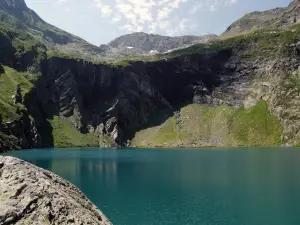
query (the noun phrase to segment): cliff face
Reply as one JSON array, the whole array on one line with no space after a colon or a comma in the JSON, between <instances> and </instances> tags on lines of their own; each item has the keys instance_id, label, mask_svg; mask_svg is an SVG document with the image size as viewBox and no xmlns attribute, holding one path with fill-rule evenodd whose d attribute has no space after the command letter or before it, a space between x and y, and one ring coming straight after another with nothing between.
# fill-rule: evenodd
<instances>
[{"instance_id":1,"label":"cliff face","mask_svg":"<svg viewBox=\"0 0 300 225\"><path fill-rule=\"evenodd\" d=\"M193 46L162 55L154 61L144 61L124 62L112 64L94 63L69 57L49 56L47 46L37 41L30 35L0 28L0 106L0 150L35 147L104 146L129 145L132 140L132 145L144 146L220 146L279 145L283 144L298 145L300 138L300 119L297 109L299 105L299 61L300 49L299 45L300 25L295 25L284 29L267 28L232 38ZM22 40L14 37L25 35Z\"/></svg>"},{"instance_id":2,"label":"cliff face","mask_svg":"<svg viewBox=\"0 0 300 225\"><path fill-rule=\"evenodd\" d=\"M90 224L109 225L111 224L99 209L95 206L73 185L63 179L52 173L44 170L18 159L10 157L4 157L0 156L0 203L0 224L46 224Z\"/></svg>"},{"instance_id":3,"label":"cliff face","mask_svg":"<svg viewBox=\"0 0 300 225\"><path fill-rule=\"evenodd\" d=\"M222 105L251 108L263 100L267 101L270 106L268 114L276 109L271 100L277 92L274 88L276 78L281 79L283 73L293 72L299 65L297 46L288 47L289 57L283 58L275 59L268 56L248 55L249 49L242 44L220 50L209 50L204 53L177 57L156 62L135 62L125 67L114 67L107 65L96 65L91 63L69 59L53 58L44 60L41 65L42 76L37 86L36 95L36 101L41 107L47 119L57 115L68 121L82 133L95 133L100 139L104 135L111 136L114 144L125 145L134 137L135 133L146 128L163 124L167 118L171 117L182 107L192 104L207 105L214 107ZM275 141L270 145L275 145L281 142ZM156 121L152 121L153 116L158 117ZM248 144L242 142L238 145Z\"/></svg>"},{"instance_id":4,"label":"cliff face","mask_svg":"<svg viewBox=\"0 0 300 225\"><path fill-rule=\"evenodd\" d=\"M232 69L224 67L231 56L231 51L223 51L216 53L183 57L151 63L136 62L126 67L114 67L103 65L96 65L82 61L54 58L44 60L41 65L42 76L38 83L36 92L37 100L45 113L46 118L52 118L55 114L70 119L75 127L82 132L97 132L101 134L110 134L116 143L122 145L126 143L126 139L129 131L136 130L145 125L148 121L150 115L160 110L167 110L171 112L179 107L196 101L206 103L207 99L200 100L205 92L206 96L211 94L214 88L222 83L221 79L229 79L233 74ZM34 106L29 111L38 108ZM31 105L30 99L27 104Z\"/></svg>"},{"instance_id":5,"label":"cliff face","mask_svg":"<svg viewBox=\"0 0 300 225\"><path fill-rule=\"evenodd\" d=\"M268 106L261 114L272 115L271 121L279 121L274 132L268 125L262 133L268 135L270 142L256 142L261 145L297 144L299 128L297 112L292 108L300 103L296 102L289 105L281 100L293 94L297 96L297 86L292 88L287 85L297 79L299 63L299 45L293 36L297 37L297 32L287 30L288 34L283 33L282 37L272 33L260 33L213 44L206 47L201 46L185 50L180 56L153 62L133 62L125 66L115 66L88 62L81 60L53 57L45 57L37 61L35 57L27 61L22 57L18 59L12 58L13 65L23 65L18 70L33 71L30 73L38 73L36 80L32 82L32 88L18 101L26 108L18 111L17 123L23 126L19 129L11 129L9 122L3 122L1 131L4 135L25 141L18 141L10 148L21 147L82 146L83 141L92 140L85 142L87 146L100 146L127 145L135 136L142 140L134 139L134 145L143 146L188 146L209 145L228 146L229 141L214 141L219 134L211 128L200 140L195 133L197 141L171 142L165 141L157 143L153 141L148 142L139 136L140 131L153 127L160 131L173 117L179 133L194 132L184 127L185 121L193 121L189 113L185 116L180 115L181 109L191 104L216 108L220 106L228 106L233 112L224 119L222 123L237 123L244 121L239 126L248 126L245 122L253 121L258 124L264 121L257 118L236 118L235 109L255 107L261 101L265 101ZM249 141L250 133L235 141L229 145L254 145ZM228 136L240 129L232 131L234 124L228 127ZM283 45L283 39L287 34L292 40ZM35 55L35 48L26 55ZM185 52L193 50L197 52L189 55ZM258 125L252 132L257 133ZM178 140L180 135L171 137ZM60 139L69 139L67 143ZM201 118L201 113L194 116ZM257 38L264 34L264 38ZM22 91L24 86L20 85ZM266 44L266 40L271 42Z\"/></svg>"}]
</instances>

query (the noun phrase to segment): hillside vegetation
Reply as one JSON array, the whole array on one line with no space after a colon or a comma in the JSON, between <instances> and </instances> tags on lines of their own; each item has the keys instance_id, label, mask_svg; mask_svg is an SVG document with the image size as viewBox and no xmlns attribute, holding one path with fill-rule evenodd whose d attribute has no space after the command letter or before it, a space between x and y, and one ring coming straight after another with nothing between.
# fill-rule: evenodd
<instances>
[{"instance_id":1,"label":"hillside vegetation","mask_svg":"<svg viewBox=\"0 0 300 225\"><path fill-rule=\"evenodd\" d=\"M145 56L134 55L111 62L106 62L99 60L97 49L80 39L46 23L26 7L6 8L0 5L0 150L40 147L49 147L124 146L128 145L144 147L158 146L164 147L235 146L277 146L282 145L295 146L300 145L300 115L298 111L300 104L300 80L299 76L300 60L300 25L294 22L273 26L273 22L284 15L294 15L298 8L299 2L295 1L287 8L259 14L255 13L246 16L243 20L259 17L268 22L271 14L272 25L252 28L247 31L214 40L208 43L198 44L164 54ZM87 47L87 55L79 53ZM16 10L21 10L23 14L16 14ZM58 44L63 51L57 51ZM71 51L70 44L74 47Z\"/></svg>"},{"instance_id":2,"label":"hillside vegetation","mask_svg":"<svg viewBox=\"0 0 300 225\"><path fill-rule=\"evenodd\" d=\"M134 138L132 144L139 147L157 146L174 147L233 146L277 146L283 143L281 139L283 128L277 118L271 115L266 102L262 101L250 109L246 109L242 107L236 108L228 106L221 106L215 107L204 105L191 105L184 107L173 116L166 120L163 124L143 130L137 133Z\"/></svg>"}]
</instances>

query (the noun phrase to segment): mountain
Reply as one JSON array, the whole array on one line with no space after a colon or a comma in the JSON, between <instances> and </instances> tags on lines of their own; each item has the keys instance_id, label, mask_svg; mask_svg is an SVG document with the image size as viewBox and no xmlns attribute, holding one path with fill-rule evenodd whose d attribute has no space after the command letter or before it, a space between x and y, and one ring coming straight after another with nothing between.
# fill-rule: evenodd
<instances>
[{"instance_id":1,"label":"mountain","mask_svg":"<svg viewBox=\"0 0 300 225\"><path fill-rule=\"evenodd\" d=\"M244 35L243 31L230 37L213 40L208 43L201 43L148 57L141 55L124 60L107 63L99 63L85 59L78 59L76 54L63 54L54 48L59 45L63 49L71 43L80 46L87 43L78 38L40 21L36 14L23 5L21 1L1 1L3 15L0 30L0 150L43 147L132 146L151 147L155 146L172 147L229 146L300 146L300 41L300 24L293 23L288 26L267 26ZM142 52L148 52L156 48L161 51L187 43L183 40L200 41L197 37L175 39L139 33L135 33L130 37L137 38L135 43L123 37L99 48L102 56L117 54L119 48L135 48ZM294 0L280 15L281 20L297 14L299 2ZM47 30L53 31L56 37L49 36ZM66 40L62 37L67 37L67 42L62 43L57 40ZM116 48L116 53L105 53ZM89 47L86 54L91 55Z\"/></svg>"},{"instance_id":2,"label":"mountain","mask_svg":"<svg viewBox=\"0 0 300 225\"><path fill-rule=\"evenodd\" d=\"M99 47L93 45L78 37L49 24L41 19L34 11L28 8L23 0L2 0L0 3L0 23L2 30L4 29L19 33L24 33L32 38L45 45L49 51L53 52L53 54L65 54L74 57L83 58L91 60L95 60L108 61L120 58L142 54L153 54L170 50L176 48L182 48L193 44L206 42L215 39L215 35L211 35L200 37L191 36L177 37L167 37L156 35L150 35L142 33L135 33L123 36L118 38L107 45L103 45ZM145 46L148 46L149 51L147 51Z\"/></svg>"},{"instance_id":3,"label":"mountain","mask_svg":"<svg viewBox=\"0 0 300 225\"><path fill-rule=\"evenodd\" d=\"M278 8L265 11L261 12L253 12L246 15L228 27L223 36L234 35L248 32L257 29L268 27L278 28L298 23L300 20L300 0L293 0L288 7L284 8Z\"/></svg>"},{"instance_id":4,"label":"mountain","mask_svg":"<svg viewBox=\"0 0 300 225\"><path fill-rule=\"evenodd\" d=\"M19 33L24 33L31 36L35 39L39 41L50 49L55 52L59 52L73 55L74 56L81 56L89 58L97 57L101 52L99 48L90 44L84 40L78 37L64 31L56 27L51 25L44 21L32 10L27 7L24 0L0 0L0 25L2 29L4 29Z\"/></svg>"},{"instance_id":5,"label":"mountain","mask_svg":"<svg viewBox=\"0 0 300 225\"><path fill-rule=\"evenodd\" d=\"M183 48L196 44L203 43L207 43L216 39L217 37L216 35L194 36L185 36L173 37L157 35L153 34L149 34L141 32L136 32L138 33L133 33L121 36L112 41L107 45L109 50L110 51L125 52L123 53L133 52L141 54L148 54L163 53L174 49Z\"/></svg>"}]
</instances>

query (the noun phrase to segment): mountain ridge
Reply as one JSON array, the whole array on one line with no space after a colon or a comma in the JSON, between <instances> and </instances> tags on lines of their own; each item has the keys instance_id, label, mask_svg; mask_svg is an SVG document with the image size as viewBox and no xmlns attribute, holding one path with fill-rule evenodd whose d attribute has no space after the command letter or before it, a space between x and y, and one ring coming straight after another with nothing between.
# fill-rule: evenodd
<instances>
[{"instance_id":1,"label":"mountain ridge","mask_svg":"<svg viewBox=\"0 0 300 225\"><path fill-rule=\"evenodd\" d=\"M143 39L138 47L139 48L128 48L125 46L113 44L130 35L130 39L139 40L139 36L133 37L141 33L134 33L118 37L106 45L102 45L99 47L93 45L84 40L79 37L64 31L54 26L49 24L42 19L32 10L28 8L24 0L5 0L0 2L0 21L4 27L7 23L10 27L12 25L17 26L26 32L38 39L56 54L70 54L76 57L93 60L110 61L116 58L122 58L130 56L135 56L140 54L144 54L148 55L165 52L169 50L187 47L194 44L207 42L215 39L214 35L200 36L192 36L172 37L142 33L145 35L143 36L154 37L160 44L159 46L155 46L149 42L143 42ZM19 21L14 21L7 16L4 12L5 11L14 16ZM146 44L153 45L148 51L143 48ZM127 46L133 45L131 41Z\"/></svg>"},{"instance_id":2,"label":"mountain ridge","mask_svg":"<svg viewBox=\"0 0 300 225\"><path fill-rule=\"evenodd\" d=\"M279 8L272 9L264 11L257 11L249 13L239 19L229 26L226 30L221 36L225 36L236 35L253 31L257 29L268 27L274 28L278 28L287 26L293 24L300 23L300 0L293 0L287 7Z\"/></svg>"},{"instance_id":3,"label":"mountain ridge","mask_svg":"<svg viewBox=\"0 0 300 225\"><path fill-rule=\"evenodd\" d=\"M46 22L42 19L32 10L28 8L24 0L5 0L0 2L0 25L4 28L10 29L14 28L15 31L29 35L38 40L45 45L50 49L55 52L59 52L68 53L74 55L83 55L88 59L91 55L96 57L101 53L99 48L74 35L60 29Z\"/></svg>"},{"instance_id":4,"label":"mountain ridge","mask_svg":"<svg viewBox=\"0 0 300 225\"><path fill-rule=\"evenodd\" d=\"M212 34L200 36L191 35L177 36L172 37L155 34L150 34L142 32L137 32L123 35L113 40L107 44L108 47L117 49L122 50L123 48L127 48L132 49L137 52L146 54L152 51L158 53L163 53L175 49L179 48L183 48L194 44L205 43L215 40L217 36Z\"/></svg>"},{"instance_id":5,"label":"mountain ridge","mask_svg":"<svg viewBox=\"0 0 300 225\"><path fill-rule=\"evenodd\" d=\"M132 146L151 147L155 146L170 147L233 146L277 146L281 145L294 146L300 145L300 117L298 111L300 105L299 94L300 42L299 44L300 25L296 24L282 28L267 27L229 38L215 40L208 43L201 43L167 53L161 53L149 58L139 55L134 59L130 58L112 63L94 61L89 58L78 58L76 54L64 55L54 51L45 39L38 39L40 32L24 25L8 12L1 10L6 15L1 20L5 26L0 28L0 150L41 147ZM287 10L289 16L291 11L297 12L297 3Z\"/></svg>"}]
</instances>

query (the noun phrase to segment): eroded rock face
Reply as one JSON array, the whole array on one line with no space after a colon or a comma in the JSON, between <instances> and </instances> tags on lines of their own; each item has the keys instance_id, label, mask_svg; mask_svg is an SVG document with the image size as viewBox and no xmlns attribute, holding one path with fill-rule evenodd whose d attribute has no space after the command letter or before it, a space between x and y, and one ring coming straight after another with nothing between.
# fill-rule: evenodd
<instances>
[{"instance_id":1,"label":"eroded rock face","mask_svg":"<svg viewBox=\"0 0 300 225\"><path fill-rule=\"evenodd\" d=\"M116 67L55 57L42 61L41 71L43 75L36 86L36 90L26 103L32 116L45 114L43 118L51 119L54 115L58 115L62 118L75 118L72 125L81 132L97 133L100 137L104 134L110 135L116 144L125 146L131 137L127 135L130 131L139 129L147 124L152 114L162 110L175 111L183 105L192 104L206 104L216 106L223 104L233 106L243 106L245 100L251 91L254 80L269 75L267 69L274 64L272 59L267 58L260 59L256 56L242 58L248 48L236 47L220 51L215 51L163 60L155 62L135 62L125 67ZM37 124L41 124L37 128L41 134L44 129L44 123L38 123L39 117L35 117ZM290 69L280 65L286 72ZM298 59L293 66L298 65ZM52 136L50 132L45 136Z\"/></svg>"},{"instance_id":2,"label":"eroded rock face","mask_svg":"<svg viewBox=\"0 0 300 225\"><path fill-rule=\"evenodd\" d=\"M90 224L109 225L111 224L99 209L88 200L75 186L56 175L48 171L44 170L24 161L11 157L6 157L0 156L0 224L6 225L11 224Z\"/></svg>"}]
</instances>

